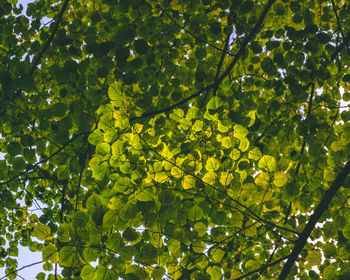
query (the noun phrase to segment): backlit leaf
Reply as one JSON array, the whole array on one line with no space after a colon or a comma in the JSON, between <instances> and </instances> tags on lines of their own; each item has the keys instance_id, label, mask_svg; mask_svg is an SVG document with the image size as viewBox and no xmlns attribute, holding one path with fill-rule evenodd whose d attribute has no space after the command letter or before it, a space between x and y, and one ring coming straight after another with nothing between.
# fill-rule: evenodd
<instances>
[{"instance_id":1,"label":"backlit leaf","mask_svg":"<svg viewBox=\"0 0 350 280\"><path fill-rule=\"evenodd\" d=\"M286 184L288 180L288 176L285 173L281 172L275 172L274 174L274 178L273 182L277 187L281 187L285 185Z\"/></svg>"},{"instance_id":2,"label":"backlit leaf","mask_svg":"<svg viewBox=\"0 0 350 280\"><path fill-rule=\"evenodd\" d=\"M182 185L184 189L190 189L195 187L196 180L193 176L189 175L185 175L183 180Z\"/></svg>"},{"instance_id":3,"label":"backlit leaf","mask_svg":"<svg viewBox=\"0 0 350 280\"><path fill-rule=\"evenodd\" d=\"M270 178L269 174L265 172L262 172L258 174L255 179L255 184L259 186L265 187L268 186Z\"/></svg>"},{"instance_id":4,"label":"backlit leaf","mask_svg":"<svg viewBox=\"0 0 350 280\"><path fill-rule=\"evenodd\" d=\"M51 230L49 226L42 224L36 224L34 227L34 233L33 231L34 236L38 238L40 240L44 240L50 236L51 232Z\"/></svg>"},{"instance_id":5,"label":"backlit leaf","mask_svg":"<svg viewBox=\"0 0 350 280\"><path fill-rule=\"evenodd\" d=\"M274 157L269 155L265 155L259 160L258 166L262 169L269 172L274 171L276 168L276 162Z\"/></svg>"}]
</instances>

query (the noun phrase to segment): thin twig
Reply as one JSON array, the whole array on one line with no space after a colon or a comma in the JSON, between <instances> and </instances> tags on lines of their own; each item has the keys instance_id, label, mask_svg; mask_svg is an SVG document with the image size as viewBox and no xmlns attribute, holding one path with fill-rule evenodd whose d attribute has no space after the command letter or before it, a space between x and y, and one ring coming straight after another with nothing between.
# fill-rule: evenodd
<instances>
[{"instance_id":1,"label":"thin twig","mask_svg":"<svg viewBox=\"0 0 350 280\"><path fill-rule=\"evenodd\" d=\"M76 192L76 196L75 211L77 211L79 196L79 192L81 184L81 183L83 172L85 168L85 164L87 152L84 153L83 163L82 167L80 171L78 185Z\"/></svg>"},{"instance_id":2,"label":"thin twig","mask_svg":"<svg viewBox=\"0 0 350 280\"><path fill-rule=\"evenodd\" d=\"M337 22L339 30L343 38L345 38L345 36L342 30L341 24L336 8L334 1L335 0L331 0L332 5L334 13L336 17Z\"/></svg>"},{"instance_id":3,"label":"thin twig","mask_svg":"<svg viewBox=\"0 0 350 280\"><path fill-rule=\"evenodd\" d=\"M215 81L211 84L199 90L190 96L186 98L181 101L170 106L162 109L145 113L140 116L130 118L130 123L137 119L142 118L146 118L155 116L159 114L167 112L182 105L195 98L199 96L204 92L212 89L219 86L219 85L230 73L235 65L244 53L247 46L250 41L256 36L259 29L260 29L263 22L268 12L275 0L269 0L253 29L251 31L244 39L238 52L234 55L233 60L221 76Z\"/></svg>"},{"instance_id":4,"label":"thin twig","mask_svg":"<svg viewBox=\"0 0 350 280\"><path fill-rule=\"evenodd\" d=\"M25 170L26 171L21 172L4 182L0 182L0 186L5 185L16 179L21 176L26 174L37 166L49 160L58 154L71 143L78 137L82 135L89 134L91 133L89 132L87 133L79 133L75 135L65 144L55 152L46 158L36 163L30 167Z\"/></svg>"},{"instance_id":5,"label":"thin twig","mask_svg":"<svg viewBox=\"0 0 350 280\"><path fill-rule=\"evenodd\" d=\"M57 14L57 19L54 26L52 31L42 50L41 50L37 56L34 60L34 62L29 74L32 75L35 70L37 65L38 65L41 58L47 49L48 49L52 42L58 29L60 24L62 20L63 15L68 5L69 0L65 0L61 9L58 15Z\"/></svg>"},{"instance_id":6,"label":"thin twig","mask_svg":"<svg viewBox=\"0 0 350 280\"><path fill-rule=\"evenodd\" d=\"M222 52L222 54L220 58L217 70L215 75L214 80L215 87L213 89L213 96L215 96L219 85L217 82L219 77L224 60L225 57L227 53L229 42L231 34L228 34L224 44L224 48Z\"/></svg>"},{"instance_id":7,"label":"thin twig","mask_svg":"<svg viewBox=\"0 0 350 280\"><path fill-rule=\"evenodd\" d=\"M262 218L258 215L254 213L251 209L243 204L237 200L228 195L226 192L204 181L196 175L193 174L180 166L176 165L177 164L164 157L151 147L150 146L144 139L140 134L138 134L140 138L146 145L150 151L151 151L164 160L183 171L185 173L191 176L197 180L197 181L202 183L207 186L216 191L223 194L225 196L230 200L246 210L246 211L250 213L250 215L259 221L262 225L266 226L266 224L270 225L271 227L275 227L282 230L292 233L298 236L299 236L300 233L291 229L283 227ZM284 238L289 240L290 241L294 241L285 237ZM274 232L272 229L270 231Z\"/></svg>"},{"instance_id":8,"label":"thin twig","mask_svg":"<svg viewBox=\"0 0 350 280\"><path fill-rule=\"evenodd\" d=\"M0 279L0 280L4 279L9 276L18 272L24 269L38 264L43 263L43 261L38 261L40 262L31 263L33 264L26 265L16 270L12 271L8 273L4 276L1 278Z\"/></svg>"},{"instance_id":9,"label":"thin twig","mask_svg":"<svg viewBox=\"0 0 350 280\"><path fill-rule=\"evenodd\" d=\"M246 279L246 277L247 277L258 272L262 271L271 266L275 265L284 260L288 258L288 256L286 256L281 258L280 258L275 261L271 263L269 263L260 267L261 268L258 268L244 275L237 278L232 279L234 280L237 280Z\"/></svg>"}]
</instances>

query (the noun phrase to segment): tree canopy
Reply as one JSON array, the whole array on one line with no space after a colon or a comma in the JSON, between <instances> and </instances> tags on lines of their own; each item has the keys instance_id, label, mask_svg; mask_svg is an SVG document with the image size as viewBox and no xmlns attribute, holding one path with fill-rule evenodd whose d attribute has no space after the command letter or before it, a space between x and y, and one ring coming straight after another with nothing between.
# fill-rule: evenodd
<instances>
[{"instance_id":1,"label":"tree canopy","mask_svg":"<svg viewBox=\"0 0 350 280\"><path fill-rule=\"evenodd\" d=\"M19 247L28 246L30 250L42 252L42 270L36 279L126 280L163 279L217 280L224 279L350 279L350 131L348 103L350 99L350 7L345 0L80 0L32 0L25 12L17 0L1 0L0 7L0 144L3 157L0 161L0 266L6 266L6 274L1 279L13 279L22 272L16 261Z\"/></svg>"}]
</instances>

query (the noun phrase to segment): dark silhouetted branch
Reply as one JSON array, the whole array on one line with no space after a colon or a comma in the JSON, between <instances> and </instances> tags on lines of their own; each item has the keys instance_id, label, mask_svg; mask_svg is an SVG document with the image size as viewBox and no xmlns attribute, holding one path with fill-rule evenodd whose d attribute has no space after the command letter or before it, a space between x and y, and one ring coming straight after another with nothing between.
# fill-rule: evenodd
<instances>
[{"instance_id":1,"label":"dark silhouetted branch","mask_svg":"<svg viewBox=\"0 0 350 280\"><path fill-rule=\"evenodd\" d=\"M340 173L339 173L329 189L327 190L322 199L311 216L309 221L300 235L299 239L295 243L295 245L284 266L280 274L278 279L282 280L286 279L292 267L306 244L307 240L308 239L316 224L322 215L328 208L328 206L332 199L343 184L345 180L348 176L350 172L350 160L345 165Z\"/></svg>"},{"instance_id":2,"label":"dark silhouetted branch","mask_svg":"<svg viewBox=\"0 0 350 280\"><path fill-rule=\"evenodd\" d=\"M130 118L131 122L137 119L151 117L158 115L158 114L167 112L184 104L200 95L204 92L213 89L217 88L222 81L229 75L233 68L244 53L249 42L257 35L268 12L275 0L269 0L258 20L254 27L251 31L244 39L238 52L234 56L232 61L225 71L224 71L222 75L218 77L218 79L211 84L199 90L193 94L179 102L171 106L158 110L145 113L138 117L134 117Z\"/></svg>"},{"instance_id":3,"label":"dark silhouetted branch","mask_svg":"<svg viewBox=\"0 0 350 280\"><path fill-rule=\"evenodd\" d=\"M33 61L34 61L33 65L30 71L30 75L32 75L40 61L41 58L47 49L48 49L52 42L58 29L60 24L62 20L63 15L68 5L69 0L65 0L61 9L58 15L57 14L57 19L50 35L48 39L44 45L42 50L39 53L34 59Z\"/></svg>"}]
</instances>

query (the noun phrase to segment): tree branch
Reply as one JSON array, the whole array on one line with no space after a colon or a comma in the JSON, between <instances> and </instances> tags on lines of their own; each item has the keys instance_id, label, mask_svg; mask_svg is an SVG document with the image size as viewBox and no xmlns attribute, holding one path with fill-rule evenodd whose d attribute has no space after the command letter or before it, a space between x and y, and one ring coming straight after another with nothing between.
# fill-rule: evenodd
<instances>
[{"instance_id":1,"label":"tree branch","mask_svg":"<svg viewBox=\"0 0 350 280\"><path fill-rule=\"evenodd\" d=\"M58 15L57 14L57 19L54 26L52 31L50 35L43 48L34 60L33 59L34 63L31 69L29 74L32 75L35 70L37 65L38 65L41 58L47 49L48 49L52 42L57 31L62 20L63 15L68 5L69 0L65 0L65 1Z\"/></svg>"},{"instance_id":2,"label":"tree branch","mask_svg":"<svg viewBox=\"0 0 350 280\"><path fill-rule=\"evenodd\" d=\"M306 244L307 240L315 226L318 221L322 215L328 208L328 206L332 199L343 184L350 172L350 159L345 165L334 181L331 186L326 192L314 212L311 216L309 221L300 235L299 239L295 243L295 245L284 266L280 274L278 279L282 280L286 279L292 267L299 255L302 250Z\"/></svg>"},{"instance_id":3,"label":"tree branch","mask_svg":"<svg viewBox=\"0 0 350 280\"><path fill-rule=\"evenodd\" d=\"M193 99L197 97L204 92L214 88L218 87L222 80L227 77L232 70L235 65L243 54L248 44L257 34L268 12L275 0L269 0L258 20L254 27L251 31L244 39L238 52L234 56L233 60L221 76L217 77L219 78L211 84L199 90L193 94L179 102L174 104L171 106L158 110L144 113L140 116L130 118L130 123L137 119L142 118L152 117L158 115L158 114L167 112L184 104Z\"/></svg>"},{"instance_id":4,"label":"tree branch","mask_svg":"<svg viewBox=\"0 0 350 280\"><path fill-rule=\"evenodd\" d=\"M170 20L177 26L183 30L188 34L200 42L206 43L207 44L217 50L222 51L224 51L210 42L202 39L201 38L197 36L185 27L180 24L168 13L166 9L165 9L161 6L160 5L156 0L151 1L166 15L167 15Z\"/></svg>"},{"instance_id":5,"label":"tree branch","mask_svg":"<svg viewBox=\"0 0 350 280\"><path fill-rule=\"evenodd\" d=\"M28 265L26 265L16 270L12 271L8 273L4 276L0 278L0 280L4 279L13 274L24 269L38 264L43 263L43 261L39 261Z\"/></svg>"},{"instance_id":6,"label":"tree branch","mask_svg":"<svg viewBox=\"0 0 350 280\"><path fill-rule=\"evenodd\" d=\"M314 93L315 88L315 84L313 82L312 86L309 101L308 106L308 110L306 119L310 117L312 109L312 104ZM301 162L299 159L294 175L293 182L295 182L300 169L301 163ZM305 149L306 143L306 137L304 134L302 146L300 151L300 155L303 155ZM288 218L291 210L292 204L292 202L290 202L286 215L284 223L287 223Z\"/></svg>"},{"instance_id":7,"label":"tree branch","mask_svg":"<svg viewBox=\"0 0 350 280\"><path fill-rule=\"evenodd\" d=\"M91 133L89 132L87 133L79 133L75 135L65 144L55 152L46 158L34 164L30 167L25 170L26 171L21 172L4 182L0 182L0 186L7 184L21 176L26 174L37 166L49 160L58 154L71 143L78 137L82 135L89 134Z\"/></svg>"},{"instance_id":8,"label":"tree branch","mask_svg":"<svg viewBox=\"0 0 350 280\"><path fill-rule=\"evenodd\" d=\"M214 78L214 82L215 86L213 90L213 94L215 97L216 93L217 89L218 89L219 83L217 83L221 70L223 63L225 57L227 53L229 42L230 36L232 35L227 35L227 37L224 44L224 48L222 52L222 54L220 58L217 70Z\"/></svg>"},{"instance_id":9,"label":"tree branch","mask_svg":"<svg viewBox=\"0 0 350 280\"><path fill-rule=\"evenodd\" d=\"M341 24L340 21L336 8L334 1L335 0L331 0L332 5L334 13L336 17L338 27L341 34L344 39L345 37L345 36L342 30Z\"/></svg>"},{"instance_id":10,"label":"tree branch","mask_svg":"<svg viewBox=\"0 0 350 280\"><path fill-rule=\"evenodd\" d=\"M286 256L281 258L280 258L275 261L271 263L269 263L260 267L261 268L258 268L244 275L234 279L232 280L236 280L247 279L245 278L260 271L264 270L269 267L279 263L280 262L288 258L288 256Z\"/></svg>"}]
</instances>

